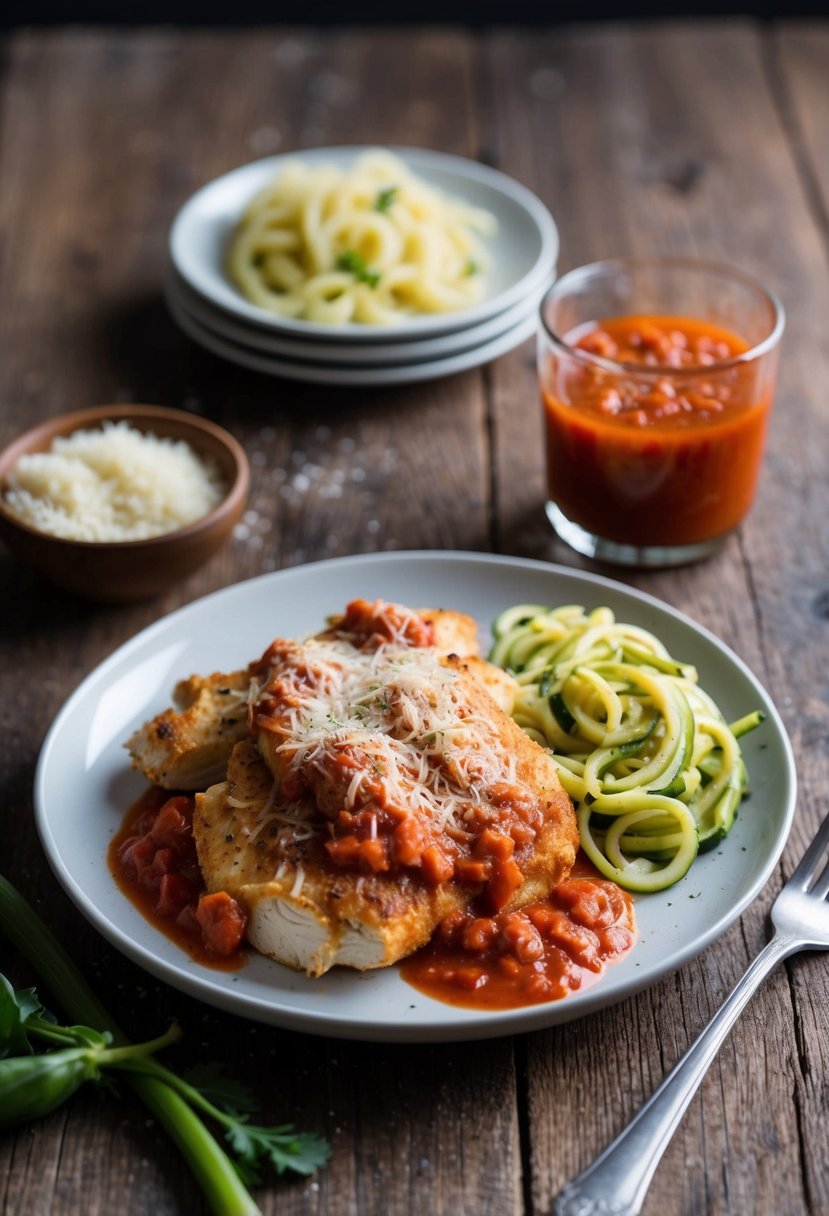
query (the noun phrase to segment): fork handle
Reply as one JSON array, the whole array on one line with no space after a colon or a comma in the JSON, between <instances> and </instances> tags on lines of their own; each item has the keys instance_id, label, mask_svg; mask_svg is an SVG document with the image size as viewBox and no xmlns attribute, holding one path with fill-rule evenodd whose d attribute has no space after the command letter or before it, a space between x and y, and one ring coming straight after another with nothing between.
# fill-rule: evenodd
<instances>
[{"instance_id":1,"label":"fork handle","mask_svg":"<svg viewBox=\"0 0 829 1216\"><path fill-rule=\"evenodd\" d=\"M789 934L777 933L754 960L711 1021L626 1128L583 1173L563 1188L554 1204L554 1216L638 1216L655 1170L670 1140L707 1070L734 1023L763 980L785 958L803 947L803 941Z\"/></svg>"}]
</instances>

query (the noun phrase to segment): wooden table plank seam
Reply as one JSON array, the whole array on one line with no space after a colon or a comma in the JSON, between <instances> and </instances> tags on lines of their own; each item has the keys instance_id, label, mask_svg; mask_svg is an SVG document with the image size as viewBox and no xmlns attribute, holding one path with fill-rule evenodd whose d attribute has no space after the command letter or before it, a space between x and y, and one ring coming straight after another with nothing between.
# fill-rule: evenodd
<instances>
[{"instance_id":1,"label":"wooden table plank seam","mask_svg":"<svg viewBox=\"0 0 829 1216\"><path fill-rule=\"evenodd\" d=\"M522 1216L535 1216L536 1210L534 1204L534 1177L533 1140L530 1109L529 1067L526 1039L517 1036L513 1041L513 1055L516 1083L516 1107L520 1157Z\"/></svg>"},{"instance_id":2,"label":"wooden table plank seam","mask_svg":"<svg viewBox=\"0 0 829 1216\"><path fill-rule=\"evenodd\" d=\"M759 677L765 685L769 686L772 678L772 669L769 661L768 646L762 606L752 563L747 552L744 534L740 533L737 539L737 547L746 584L749 599L762 667Z\"/></svg>"},{"instance_id":3,"label":"wooden table plank seam","mask_svg":"<svg viewBox=\"0 0 829 1216\"><path fill-rule=\"evenodd\" d=\"M829 201L822 187L814 153L807 138L792 91L790 78L784 61L781 41L788 27L784 24L772 24L763 34L764 61L769 81L769 87L788 138L796 171L814 223L821 233L829 255Z\"/></svg>"}]
</instances>

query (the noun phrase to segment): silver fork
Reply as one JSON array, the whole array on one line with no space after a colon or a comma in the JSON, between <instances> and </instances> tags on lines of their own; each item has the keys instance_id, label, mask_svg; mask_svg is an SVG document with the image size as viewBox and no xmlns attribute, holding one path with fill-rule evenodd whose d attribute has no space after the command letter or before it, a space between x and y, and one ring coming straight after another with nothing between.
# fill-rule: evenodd
<instances>
[{"instance_id":1,"label":"silver fork","mask_svg":"<svg viewBox=\"0 0 829 1216\"><path fill-rule=\"evenodd\" d=\"M771 916L774 931L771 939L744 974L713 1019L626 1128L589 1167L559 1193L553 1208L555 1216L638 1216L657 1165L713 1059L742 1010L769 973L788 956L805 949L829 949L829 863L815 876L829 844L829 816L826 817L798 866L772 905Z\"/></svg>"}]
</instances>

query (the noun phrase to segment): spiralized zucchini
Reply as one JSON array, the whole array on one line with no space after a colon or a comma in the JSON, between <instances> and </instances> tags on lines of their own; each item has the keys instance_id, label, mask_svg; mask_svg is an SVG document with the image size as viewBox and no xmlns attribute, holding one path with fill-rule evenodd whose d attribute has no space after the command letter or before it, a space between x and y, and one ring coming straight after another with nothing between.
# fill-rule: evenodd
<instances>
[{"instance_id":1,"label":"spiralized zucchini","mask_svg":"<svg viewBox=\"0 0 829 1216\"><path fill-rule=\"evenodd\" d=\"M764 720L759 710L728 725L713 700L699 686L696 668L674 660L657 637L642 628L617 622L610 608L601 607L589 612L575 604L552 609L542 605L522 604L503 612L494 623L490 661L512 672L521 687L512 713L521 728L552 753L563 786L575 803L583 850L600 872L631 892L663 891L685 875L699 852L711 848L729 832L748 786L738 738Z\"/></svg>"}]
</instances>

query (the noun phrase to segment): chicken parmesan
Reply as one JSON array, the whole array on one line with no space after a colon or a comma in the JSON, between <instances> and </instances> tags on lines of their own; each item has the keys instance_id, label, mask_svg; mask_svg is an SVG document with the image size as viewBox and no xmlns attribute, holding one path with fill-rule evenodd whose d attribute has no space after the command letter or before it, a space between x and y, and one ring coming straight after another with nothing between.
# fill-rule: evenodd
<instances>
[{"instance_id":1,"label":"chicken parmesan","mask_svg":"<svg viewBox=\"0 0 829 1216\"><path fill-rule=\"evenodd\" d=\"M449 914L473 907L485 915L511 911L544 897L570 874L579 842L571 800L561 787L552 759L509 716L514 689L513 678L479 658L475 621L460 614L412 610L394 604L356 600L325 631L301 641L279 638L246 671L188 681L179 706L146 724L128 743L135 766L169 789L221 763L224 777L196 793L192 830L206 892L226 894L244 913L247 939L262 953L316 976L336 964L364 969L388 965L420 948ZM227 713L228 696L237 704L244 693L244 731L236 708Z\"/></svg>"}]
</instances>

